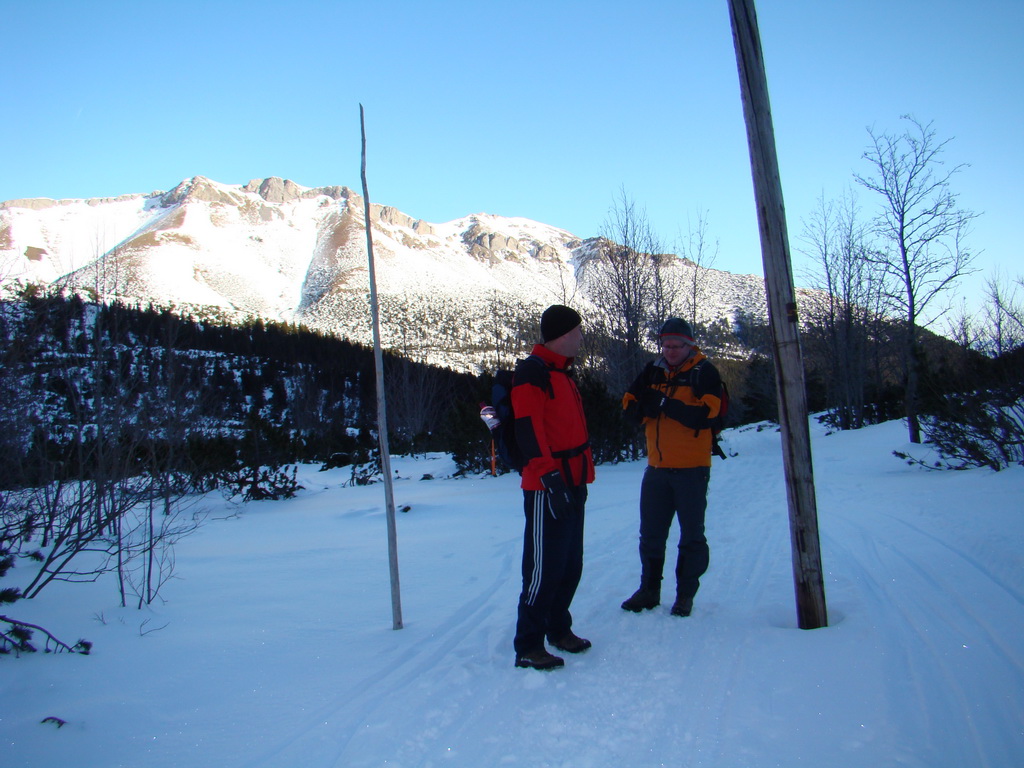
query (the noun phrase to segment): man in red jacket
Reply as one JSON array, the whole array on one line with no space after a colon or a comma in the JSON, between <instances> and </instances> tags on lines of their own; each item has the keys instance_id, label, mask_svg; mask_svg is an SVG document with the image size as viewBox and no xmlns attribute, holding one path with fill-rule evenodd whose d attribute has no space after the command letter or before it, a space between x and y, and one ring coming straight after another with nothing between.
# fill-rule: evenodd
<instances>
[{"instance_id":1,"label":"man in red jacket","mask_svg":"<svg viewBox=\"0 0 1024 768\"><path fill-rule=\"evenodd\" d=\"M525 526L522 566L523 586L519 601L514 647L517 667L547 669L564 666L563 659L550 653L544 645L545 637L554 648L569 653L580 653L591 647L591 642L574 634L569 609L582 574L584 513L588 484L594 481L594 469L581 397L568 372L582 341L581 316L569 307L553 304L541 317L542 344L535 345L531 355L517 364L511 396L517 441L528 461L523 470L521 485L524 494Z\"/></svg>"}]
</instances>

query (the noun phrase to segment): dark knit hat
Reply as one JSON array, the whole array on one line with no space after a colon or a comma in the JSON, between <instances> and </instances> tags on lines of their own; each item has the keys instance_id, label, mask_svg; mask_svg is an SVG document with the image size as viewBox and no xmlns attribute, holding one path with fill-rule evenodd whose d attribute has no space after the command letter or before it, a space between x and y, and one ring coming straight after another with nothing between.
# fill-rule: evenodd
<instances>
[{"instance_id":1,"label":"dark knit hat","mask_svg":"<svg viewBox=\"0 0 1024 768\"><path fill-rule=\"evenodd\" d=\"M663 325L659 333L659 337L663 338L667 336L678 337L692 345L694 341L693 331L689 323L679 318L671 317Z\"/></svg>"},{"instance_id":2,"label":"dark knit hat","mask_svg":"<svg viewBox=\"0 0 1024 768\"><path fill-rule=\"evenodd\" d=\"M575 310L563 305L552 305L545 310L541 318L541 332L542 340L546 343L562 336L571 331L581 324L582 318Z\"/></svg>"}]
</instances>

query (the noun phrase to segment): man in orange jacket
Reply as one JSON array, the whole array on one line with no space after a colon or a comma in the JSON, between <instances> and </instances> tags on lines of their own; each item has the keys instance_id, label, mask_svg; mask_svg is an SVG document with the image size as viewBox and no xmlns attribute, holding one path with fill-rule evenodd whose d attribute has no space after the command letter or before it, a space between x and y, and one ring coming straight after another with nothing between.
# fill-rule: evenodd
<instances>
[{"instance_id":1,"label":"man in orange jacket","mask_svg":"<svg viewBox=\"0 0 1024 768\"><path fill-rule=\"evenodd\" d=\"M588 484L594 481L594 467L581 397L568 372L582 341L581 316L569 307L553 304L541 317L542 344L535 345L531 355L517 364L511 395L517 441L528 461L523 470L521 485L526 515L522 564L523 586L518 605L518 616L514 645L517 667L547 669L564 666L564 660L548 652L544 644L545 637L554 648L570 653L580 653L591 647L591 642L573 634L570 606L582 574L584 515Z\"/></svg>"},{"instance_id":2,"label":"man in orange jacket","mask_svg":"<svg viewBox=\"0 0 1024 768\"><path fill-rule=\"evenodd\" d=\"M673 516L678 516L681 531L676 566L676 598L671 610L672 615L689 617L700 578L709 566L709 550L704 529L713 440L709 420L717 416L721 407L722 385L718 371L695 345L691 326L680 318L669 318L660 330L661 357L646 366L623 397L623 407L628 418L645 426L648 463L641 486L640 507L640 539L641 581L639 589L621 605L624 610L636 612L659 606L667 539Z\"/></svg>"}]
</instances>

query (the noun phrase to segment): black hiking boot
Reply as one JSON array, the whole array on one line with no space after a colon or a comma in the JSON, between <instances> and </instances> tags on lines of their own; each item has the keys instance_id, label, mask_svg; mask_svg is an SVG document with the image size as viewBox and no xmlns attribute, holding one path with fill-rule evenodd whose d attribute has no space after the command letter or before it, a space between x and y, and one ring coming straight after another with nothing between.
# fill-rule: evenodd
<instances>
[{"instance_id":1,"label":"black hiking boot","mask_svg":"<svg viewBox=\"0 0 1024 768\"><path fill-rule=\"evenodd\" d=\"M587 639L581 638L576 635L570 630L564 635L557 639L549 639L552 646L561 651L574 654L583 652L592 647L592 643Z\"/></svg>"},{"instance_id":2,"label":"black hiking boot","mask_svg":"<svg viewBox=\"0 0 1024 768\"><path fill-rule=\"evenodd\" d=\"M633 612L638 613L644 610L656 608L660 603L660 590L647 587L641 586L633 595L621 604L622 609Z\"/></svg>"},{"instance_id":3,"label":"black hiking boot","mask_svg":"<svg viewBox=\"0 0 1024 768\"><path fill-rule=\"evenodd\" d=\"M690 616L693 608L693 598L677 597L670 611L671 615L685 617Z\"/></svg>"},{"instance_id":4,"label":"black hiking boot","mask_svg":"<svg viewBox=\"0 0 1024 768\"><path fill-rule=\"evenodd\" d=\"M541 648L534 651L517 655L515 663L515 666L519 668L529 668L541 670L546 670L558 668L564 666L564 660L550 653L545 648Z\"/></svg>"}]
</instances>

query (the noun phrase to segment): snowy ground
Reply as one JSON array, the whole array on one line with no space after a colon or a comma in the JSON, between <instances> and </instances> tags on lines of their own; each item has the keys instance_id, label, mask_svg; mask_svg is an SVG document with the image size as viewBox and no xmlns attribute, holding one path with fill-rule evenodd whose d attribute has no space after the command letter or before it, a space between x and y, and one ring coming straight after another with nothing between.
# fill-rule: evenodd
<instances>
[{"instance_id":1,"label":"snowy ground","mask_svg":"<svg viewBox=\"0 0 1024 768\"><path fill-rule=\"evenodd\" d=\"M815 470L830 627L798 630L778 433L749 429L730 435L735 457L714 464L708 521L712 563L690 618L670 617L667 604L640 616L618 607L637 585L637 496L643 464L600 467L588 507L585 574L574 604L575 629L595 646L554 672L514 669L511 640L519 581L522 517L517 478L440 479L452 470L446 459L397 460L396 502L412 508L398 517L404 630L393 631L382 486L339 489L348 473L304 468L301 497L231 509L218 498L210 499L211 521L177 547L177 579L163 588L164 603L145 611L118 608L113 584L53 585L34 601L18 602L11 615L41 623L71 642L83 636L95 643L93 655L0 657L0 763L7 768L193 767L244 768L392 766L557 766L565 768L640 766L921 766L1024 766L1024 468L941 473L903 464L890 453L908 448L902 424L894 423L830 437L814 427ZM67 721L62 728L40 722L49 716Z\"/></svg>"}]
</instances>

